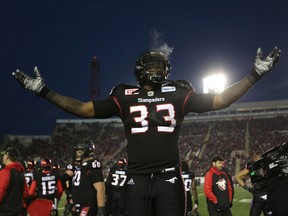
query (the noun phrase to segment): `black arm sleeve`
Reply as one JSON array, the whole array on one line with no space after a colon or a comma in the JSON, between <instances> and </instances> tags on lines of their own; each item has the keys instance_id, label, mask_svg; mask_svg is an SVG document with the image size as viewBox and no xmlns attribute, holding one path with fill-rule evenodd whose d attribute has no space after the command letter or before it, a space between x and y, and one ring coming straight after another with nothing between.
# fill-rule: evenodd
<instances>
[{"instance_id":1,"label":"black arm sleeve","mask_svg":"<svg viewBox=\"0 0 288 216\"><path fill-rule=\"evenodd\" d=\"M93 102L95 114L95 118L108 118L114 116L119 116L119 109L112 97L110 97L104 100L94 101Z\"/></svg>"},{"instance_id":2,"label":"black arm sleeve","mask_svg":"<svg viewBox=\"0 0 288 216\"><path fill-rule=\"evenodd\" d=\"M184 110L185 114L190 112L194 112L199 113L211 111L213 110L213 102L215 94L209 94L211 93L206 94L202 94L192 93L189 97L185 105Z\"/></svg>"},{"instance_id":3,"label":"black arm sleeve","mask_svg":"<svg viewBox=\"0 0 288 216\"><path fill-rule=\"evenodd\" d=\"M90 180L93 184L97 182L104 182L103 173L102 174L102 169L92 169L91 172L89 172L88 176Z\"/></svg>"},{"instance_id":4,"label":"black arm sleeve","mask_svg":"<svg viewBox=\"0 0 288 216\"><path fill-rule=\"evenodd\" d=\"M72 178L66 173L64 173L61 177L61 182L63 189L63 190L67 189L67 185L66 182L71 180Z\"/></svg>"}]
</instances>

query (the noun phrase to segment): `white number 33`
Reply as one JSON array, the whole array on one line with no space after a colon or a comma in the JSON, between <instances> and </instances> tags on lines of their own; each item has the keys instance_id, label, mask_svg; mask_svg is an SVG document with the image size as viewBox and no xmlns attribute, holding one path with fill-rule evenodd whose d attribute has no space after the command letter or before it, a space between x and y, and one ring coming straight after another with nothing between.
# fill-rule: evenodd
<instances>
[{"instance_id":1,"label":"white number 33","mask_svg":"<svg viewBox=\"0 0 288 216\"><path fill-rule=\"evenodd\" d=\"M173 132L176 125L175 114L174 106L171 104L162 104L160 105L156 105L156 110L157 112L166 110L168 111L168 115L163 116L163 120L166 122L170 122L170 125L168 126L158 126L157 128L158 132ZM133 127L131 128L131 132L132 134L137 133L143 133L147 131L148 129L148 121L145 119L148 117L148 113L147 108L145 105L140 105L138 106L131 106L130 109L130 113L136 112L140 112L140 116L138 117L134 117L134 121L138 123L140 123L141 127Z\"/></svg>"}]
</instances>

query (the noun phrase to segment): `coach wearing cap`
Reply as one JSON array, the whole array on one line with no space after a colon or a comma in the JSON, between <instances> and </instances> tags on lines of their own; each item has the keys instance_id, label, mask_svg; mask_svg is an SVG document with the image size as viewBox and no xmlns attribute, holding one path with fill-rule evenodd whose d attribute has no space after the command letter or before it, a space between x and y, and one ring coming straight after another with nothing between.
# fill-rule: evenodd
<instances>
[{"instance_id":1,"label":"coach wearing cap","mask_svg":"<svg viewBox=\"0 0 288 216\"><path fill-rule=\"evenodd\" d=\"M26 206L23 200L24 198L28 197L29 193L27 184L25 180L24 173L24 168L17 160L20 155L19 151L13 147L9 147L4 151L0 153L4 156L2 157L4 168L0 172L0 216L18 216L23 214L23 211Z\"/></svg>"}]
</instances>

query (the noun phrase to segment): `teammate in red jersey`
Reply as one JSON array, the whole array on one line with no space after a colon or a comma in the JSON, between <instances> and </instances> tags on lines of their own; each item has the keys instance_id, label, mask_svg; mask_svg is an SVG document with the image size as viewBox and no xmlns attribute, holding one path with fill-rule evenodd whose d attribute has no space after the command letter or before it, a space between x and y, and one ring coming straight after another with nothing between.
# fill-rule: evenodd
<instances>
[{"instance_id":1,"label":"teammate in red jersey","mask_svg":"<svg viewBox=\"0 0 288 216\"><path fill-rule=\"evenodd\" d=\"M137 60L134 71L138 84L134 86L121 84L115 87L107 99L95 101L82 102L76 99L62 95L48 88L36 66L34 70L36 77L31 77L18 69L12 73L21 86L50 102L65 111L80 117L89 118L108 118L114 116L119 116L123 122L128 143L128 175L125 187L125 203L127 216L144 216L151 215L180 216L185 215L185 191L179 167L180 162L178 144L180 128L186 114L193 112L198 113L221 109L227 107L244 95L256 82L274 68L282 52L276 46L267 57L262 58L262 49L258 49L252 72L236 83L230 86L220 93L214 94L202 94L196 93L188 81L172 81L168 80L171 68L168 58L162 53L158 51L147 51L141 54Z\"/></svg>"}]
</instances>

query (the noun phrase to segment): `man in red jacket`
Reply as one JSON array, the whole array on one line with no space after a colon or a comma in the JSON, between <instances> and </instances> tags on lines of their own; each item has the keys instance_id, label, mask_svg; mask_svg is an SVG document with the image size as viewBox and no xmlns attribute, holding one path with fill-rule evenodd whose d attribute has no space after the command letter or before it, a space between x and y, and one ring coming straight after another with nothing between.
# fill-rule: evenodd
<instances>
[{"instance_id":1,"label":"man in red jacket","mask_svg":"<svg viewBox=\"0 0 288 216\"><path fill-rule=\"evenodd\" d=\"M232 183L226 173L222 171L223 164L224 160L221 156L215 156L212 160L212 168L206 173L205 177L204 188L204 192L208 200L206 200L209 213L210 216L232 216L230 209L233 200L232 195L233 194Z\"/></svg>"},{"instance_id":2,"label":"man in red jacket","mask_svg":"<svg viewBox=\"0 0 288 216\"><path fill-rule=\"evenodd\" d=\"M3 154L3 163L5 166L0 172L0 210L1 216L19 216L23 215L24 209L26 206L23 200L29 196L28 186L25 180L24 173L24 167L20 163L16 161L20 154L17 149L13 147L9 147L4 152L0 152Z\"/></svg>"}]
</instances>

